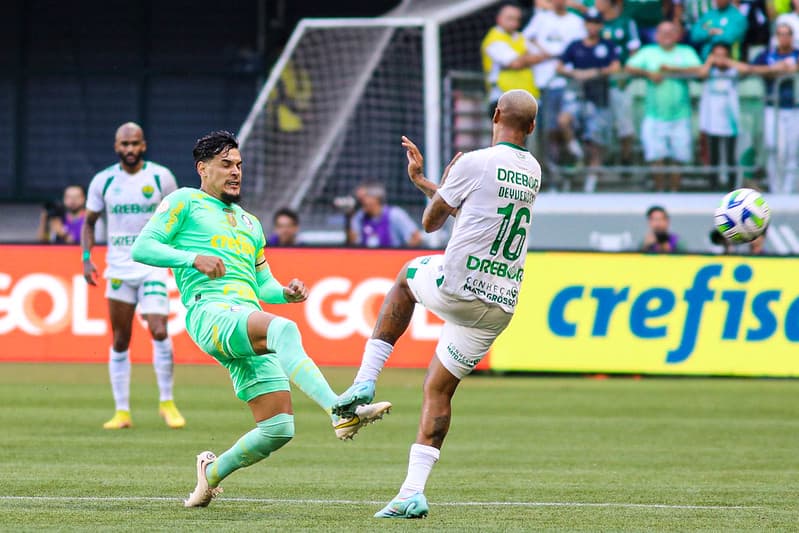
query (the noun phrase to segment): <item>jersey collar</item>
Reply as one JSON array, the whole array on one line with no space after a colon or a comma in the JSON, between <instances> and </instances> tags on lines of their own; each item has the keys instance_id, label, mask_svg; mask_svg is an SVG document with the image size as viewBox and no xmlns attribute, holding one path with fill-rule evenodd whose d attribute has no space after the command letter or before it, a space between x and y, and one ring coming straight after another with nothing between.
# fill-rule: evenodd
<instances>
[{"instance_id":1,"label":"jersey collar","mask_svg":"<svg viewBox=\"0 0 799 533\"><path fill-rule=\"evenodd\" d=\"M497 143L499 145L504 145L510 147L514 149L523 151L527 152L527 149L523 147L509 142L503 142L505 141Z\"/></svg>"}]
</instances>

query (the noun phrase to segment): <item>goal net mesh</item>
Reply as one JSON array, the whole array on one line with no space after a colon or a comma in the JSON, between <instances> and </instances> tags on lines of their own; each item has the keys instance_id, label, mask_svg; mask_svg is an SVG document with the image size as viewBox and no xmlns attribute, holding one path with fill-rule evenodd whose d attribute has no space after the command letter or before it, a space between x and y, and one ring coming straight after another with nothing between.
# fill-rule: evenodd
<instances>
[{"instance_id":1,"label":"goal net mesh","mask_svg":"<svg viewBox=\"0 0 799 533\"><path fill-rule=\"evenodd\" d=\"M245 167L242 204L261 218L268 229L273 212L282 207L290 207L301 212L304 228L339 229L342 218L333 205L334 198L351 194L356 185L365 181L378 181L385 186L389 203L402 206L416 215L426 200L410 183L405 172L407 162L400 144L400 135L408 135L424 152L425 124L424 101L424 28L419 22L459 3L447 0L410 0L391 14L392 25L380 25L380 18L371 19L364 26L353 20L328 20L298 27L273 71L241 132L242 155ZM482 2L478 9L439 25L441 80L451 71L480 71L479 45L483 36L493 23L498 2ZM445 139L442 145L453 146L450 139ZM443 153L444 164L452 154Z\"/></svg>"}]
</instances>

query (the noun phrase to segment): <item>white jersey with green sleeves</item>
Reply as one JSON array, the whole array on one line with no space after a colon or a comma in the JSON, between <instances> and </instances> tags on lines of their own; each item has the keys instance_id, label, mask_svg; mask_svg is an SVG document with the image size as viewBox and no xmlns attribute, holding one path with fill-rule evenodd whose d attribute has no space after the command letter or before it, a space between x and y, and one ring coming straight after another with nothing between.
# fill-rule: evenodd
<instances>
[{"instance_id":1,"label":"white jersey with green sleeves","mask_svg":"<svg viewBox=\"0 0 799 533\"><path fill-rule=\"evenodd\" d=\"M191 267L173 269L176 281L183 303L187 308L199 301L223 301L233 304L250 304L260 308L257 295L256 262L263 262L265 242L262 226L256 217L235 204L227 204L195 188L181 188L164 199L158 207L155 214L141 233L178 249L202 255L218 256L223 260L226 270L225 276L212 280L206 275Z\"/></svg>"},{"instance_id":2,"label":"white jersey with green sleeves","mask_svg":"<svg viewBox=\"0 0 799 533\"><path fill-rule=\"evenodd\" d=\"M465 154L456 162L438 193L447 204L458 209L453 231L445 252L444 278L441 282L441 290L463 300L479 300L501 307L505 312L512 313L515 308L524 271L528 238L532 216L531 210L541 185L541 167L537 160L524 148L510 143L500 143L494 146Z\"/></svg>"},{"instance_id":3,"label":"white jersey with green sleeves","mask_svg":"<svg viewBox=\"0 0 799 533\"><path fill-rule=\"evenodd\" d=\"M135 174L129 174L118 163L110 166L96 174L89 185L87 197L87 209L99 213L103 213L106 219L108 252L106 260L107 266L104 276L109 279L118 279L128 281L139 281L157 269L134 261L131 257L131 246L164 197L178 189L175 178L169 169L151 161L145 161L141 169Z\"/></svg>"}]
</instances>

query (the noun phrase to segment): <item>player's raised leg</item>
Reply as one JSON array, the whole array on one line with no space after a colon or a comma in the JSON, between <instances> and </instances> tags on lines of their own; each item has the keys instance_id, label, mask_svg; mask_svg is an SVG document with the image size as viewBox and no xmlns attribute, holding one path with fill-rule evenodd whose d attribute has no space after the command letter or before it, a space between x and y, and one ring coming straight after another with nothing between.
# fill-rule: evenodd
<instances>
[{"instance_id":1,"label":"player's raised leg","mask_svg":"<svg viewBox=\"0 0 799 533\"><path fill-rule=\"evenodd\" d=\"M254 464L264 459L290 441L294 434L294 422L288 380L274 355L280 343L275 344L275 333L282 328L272 328L271 323L276 316L255 310L246 318L246 334L252 349L233 354L224 363L230 371L238 397L248 403L257 426L241 437L233 446L218 457L211 452L203 452L197 456L197 486L184 503L185 507L205 507L222 490L218 487L222 480L237 470ZM235 338L224 343L232 349L239 349L242 345ZM229 328L226 334L234 336L240 335L240 329Z\"/></svg>"},{"instance_id":2,"label":"player's raised leg","mask_svg":"<svg viewBox=\"0 0 799 533\"><path fill-rule=\"evenodd\" d=\"M366 342L361 365L353 383L336 401L333 406L333 413L346 417L355 415L358 406L371 403L375 394L375 383L391 353L397 340L406 330L413 314L416 301L407 283L408 263L399 272L392 289L387 293L377 319L371 338Z\"/></svg>"},{"instance_id":3,"label":"player's raised leg","mask_svg":"<svg viewBox=\"0 0 799 533\"><path fill-rule=\"evenodd\" d=\"M103 425L104 429L120 429L132 427L129 401L130 397L130 386L131 366L129 354L129 348L132 323L135 311L135 304L109 298L108 303L113 339L109 354L109 374L115 406L115 415ZM118 280L112 280L108 284L123 284Z\"/></svg>"},{"instance_id":4,"label":"player's raised leg","mask_svg":"<svg viewBox=\"0 0 799 533\"><path fill-rule=\"evenodd\" d=\"M337 437L343 440L352 439L361 428L380 419L391 409L390 402L380 402L371 406L363 406L351 416L341 418L331 413L331 409L336 400L337 396L314 361L309 357L303 347L299 329L293 321L277 316L272 319L267 334L267 344L275 351L282 368L293 383L324 410L331 418L333 427Z\"/></svg>"}]
</instances>

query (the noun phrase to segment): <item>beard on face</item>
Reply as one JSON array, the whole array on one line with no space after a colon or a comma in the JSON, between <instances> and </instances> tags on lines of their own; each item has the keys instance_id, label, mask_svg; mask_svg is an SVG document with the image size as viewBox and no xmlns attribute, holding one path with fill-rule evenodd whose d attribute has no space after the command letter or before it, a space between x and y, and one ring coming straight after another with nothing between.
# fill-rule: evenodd
<instances>
[{"instance_id":1,"label":"beard on face","mask_svg":"<svg viewBox=\"0 0 799 533\"><path fill-rule=\"evenodd\" d=\"M133 162L129 162L127 156L123 153L117 152L120 159L125 165L133 167L137 165L141 161L143 157L143 153L135 154L131 154L134 158Z\"/></svg>"},{"instance_id":2,"label":"beard on face","mask_svg":"<svg viewBox=\"0 0 799 533\"><path fill-rule=\"evenodd\" d=\"M231 194L223 191L220 196L221 201L227 204L238 203L240 199L240 194Z\"/></svg>"}]
</instances>

